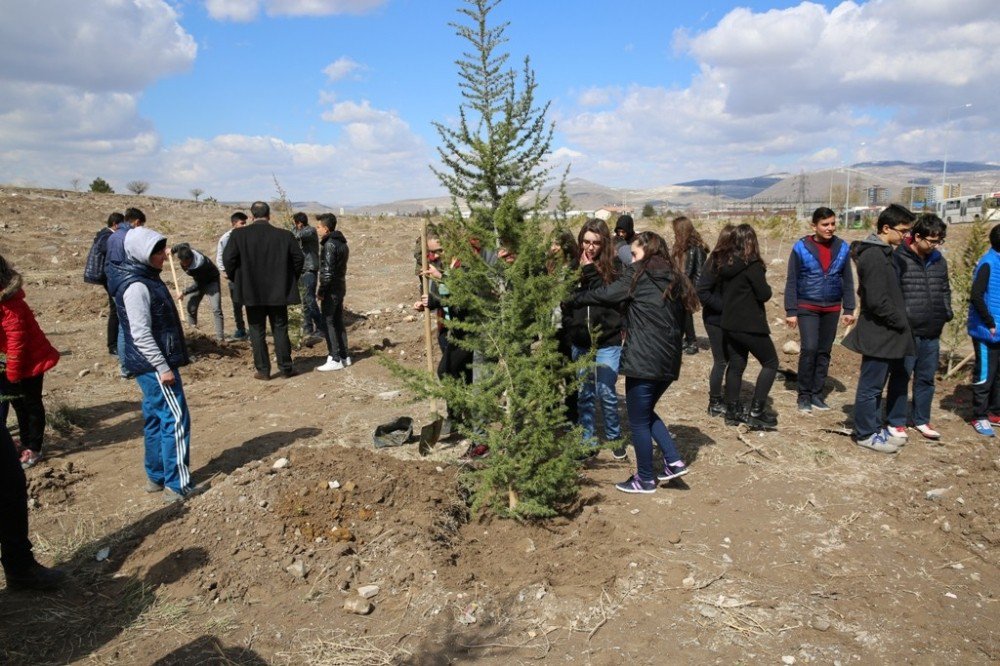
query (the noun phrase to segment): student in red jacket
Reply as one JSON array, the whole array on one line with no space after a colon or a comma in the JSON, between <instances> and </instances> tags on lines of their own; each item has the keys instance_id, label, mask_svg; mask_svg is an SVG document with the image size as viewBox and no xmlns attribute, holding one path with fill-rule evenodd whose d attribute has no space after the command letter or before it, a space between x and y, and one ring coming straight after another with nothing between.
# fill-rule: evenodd
<instances>
[{"instance_id":1,"label":"student in red jacket","mask_svg":"<svg viewBox=\"0 0 1000 666\"><path fill-rule=\"evenodd\" d=\"M43 374L58 363L59 354L47 340L25 300L21 277L4 258L0 255L0 354L5 355L5 367L0 376L0 393L10 399L0 402L0 422L6 423L8 405L12 405L16 413L23 449L20 453L21 466L28 469L42 458L42 445L45 426L45 412L42 400Z\"/></svg>"}]
</instances>

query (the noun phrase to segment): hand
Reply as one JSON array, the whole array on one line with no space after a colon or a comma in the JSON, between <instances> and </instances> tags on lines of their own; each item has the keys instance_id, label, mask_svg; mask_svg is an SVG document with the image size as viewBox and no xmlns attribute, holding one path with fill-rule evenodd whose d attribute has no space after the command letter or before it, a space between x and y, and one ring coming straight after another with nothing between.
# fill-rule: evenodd
<instances>
[{"instance_id":1,"label":"hand","mask_svg":"<svg viewBox=\"0 0 1000 666\"><path fill-rule=\"evenodd\" d=\"M169 369L158 376L162 385L171 386L175 384L176 380L174 373Z\"/></svg>"},{"instance_id":2,"label":"hand","mask_svg":"<svg viewBox=\"0 0 1000 666\"><path fill-rule=\"evenodd\" d=\"M797 316L790 316L785 318L786 327L793 330L797 328Z\"/></svg>"},{"instance_id":3,"label":"hand","mask_svg":"<svg viewBox=\"0 0 1000 666\"><path fill-rule=\"evenodd\" d=\"M437 280L442 279L443 275L437 268L432 265L430 265L425 273L429 277Z\"/></svg>"},{"instance_id":4,"label":"hand","mask_svg":"<svg viewBox=\"0 0 1000 666\"><path fill-rule=\"evenodd\" d=\"M421 301L418 301L413 304L412 309L419 312L421 311L425 308L425 304Z\"/></svg>"},{"instance_id":5,"label":"hand","mask_svg":"<svg viewBox=\"0 0 1000 666\"><path fill-rule=\"evenodd\" d=\"M852 314L846 314L841 317L841 321L842 325L847 326L853 326L856 322L856 316Z\"/></svg>"},{"instance_id":6,"label":"hand","mask_svg":"<svg viewBox=\"0 0 1000 666\"><path fill-rule=\"evenodd\" d=\"M990 329L989 330L989 331L991 338L995 338L997 333L997 329L995 327Z\"/></svg>"},{"instance_id":7,"label":"hand","mask_svg":"<svg viewBox=\"0 0 1000 666\"><path fill-rule=\"evenodd\" d=\"M581 251L580 258L580 265L583 266L589 265L594 263L593 259L589 257L585 251Z\"/></svg>"}]
</instances>

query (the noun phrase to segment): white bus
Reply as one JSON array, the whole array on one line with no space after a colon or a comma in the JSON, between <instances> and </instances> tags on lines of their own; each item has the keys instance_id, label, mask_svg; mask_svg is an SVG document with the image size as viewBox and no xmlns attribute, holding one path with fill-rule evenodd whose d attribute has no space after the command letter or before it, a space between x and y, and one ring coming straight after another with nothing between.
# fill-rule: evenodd
<instances>
[{"instance_id":1,"label":"white bus","mask_svg":"<svg viewBox=\"0 0 1000 666\"><path fill-rule=\"evenodd\" d=\"M978 218L993 219L1000 217L1000 192L971 195L949 198L935 204L935 213L948 224L972 222Z\"/></svg>"}]
</instances>

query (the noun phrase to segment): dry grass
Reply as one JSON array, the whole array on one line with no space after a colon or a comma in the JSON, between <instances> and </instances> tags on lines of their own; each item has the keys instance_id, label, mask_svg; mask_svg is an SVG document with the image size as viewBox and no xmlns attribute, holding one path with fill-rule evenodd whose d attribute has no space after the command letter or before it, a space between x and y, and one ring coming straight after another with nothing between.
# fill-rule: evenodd
<instances>
[{"instance_id":1,"label":"dry grass","mask_svg":"<svg viewBox=\"0 0 1000 666\"><path fill-rule=\"evenodd\" d=\"M394 638L388 635L366 636L353 636L339 630L302 630L297 634L289 651L276 653L277 663L292 666L389 666L400 663L411 654L407 650L392 644Z\"/></svg>"}]
</instances>

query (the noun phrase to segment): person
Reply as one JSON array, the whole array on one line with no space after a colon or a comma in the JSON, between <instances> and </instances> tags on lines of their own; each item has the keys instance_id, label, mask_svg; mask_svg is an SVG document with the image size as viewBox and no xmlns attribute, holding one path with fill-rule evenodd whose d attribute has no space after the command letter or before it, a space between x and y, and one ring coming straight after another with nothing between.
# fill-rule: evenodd
<instances>
[{"instance_id":1,"label":"person","mask_svg":"<svg viewBox=\"0 0 1000 666\"><path fill-rule=\"evenodd\" d=\"M21 465L26 469L35 465L43 458L43 445L46 417L42 394L44 374L58 363L60 355L43 333L31 309L26 303L22 276L0 255L0 354L5 355L0 375L0 393L4 397L0 403L0 423L6 424L9 408L13 406L17 419L22 449L19 453Z\"/></svg>"},{"instance_id":2,"label":"person","mask_svg":"<svg viewBox=\"0 0 1000 666\"><path fill-rule=\"evenodd\" d=\"M579 257L580 253L577 236L567 229L556 230L550 249L546 269L549 274L555 274L559 272L574 273L579 270ZM573 353L568 324L572 309L566 304L562 304L553 311L554 322L556 322L558 351L568 363L572 359ZM579 421L578 398L578 391L569 390L569 380L564 383L563 389L565 394L564 403L567 422L573 424Z\"/></svg>"},{"instance_id":3,"label":"person","mask_svg":"<svg viewBox=\"0 0 1000 666\"><path fill-rule=\"evenodd\" d=\"M235 331L231 339L237 341L245 340L247 336L242 304L236 299L235 284L223 271L232 303L235 326ZM216 252L216 267L223 267L223 253L231 235L234 230L245 226L247 222L247 215L240 211L231 214L231 228L222 235L218 242Z\"/></svg>"},{"instance_id":4,"label":"person","mask_svg":"<svg viewBox=\"0 0 1000 666\"><path fill-rule=\"evenodd\" d=\"M303 337L307 339L323 333L324 321L317 303L316 293L317 285L317 275L319 268L319 241L316 228L309 225L307 215L301 211L293 214L294 234L299 243L304 256L303 271L301 277L301 283L304 293L302 331Z\"/></svg>"},{"instance_id":5,"label":"person","mask_svg":"<svg viewBox=\"0 0 1000 666\"><path fill-rule=\"evenodd\" d=\"M623 266L628 266L632 263L631 244L635 238L634 221L632 216L626 213L621 215L617 218L614 230L616 245L616 253L619 260Z\"/></svg>"},{"instance_id":6,"label":"person","mask_svg":"<svg viewBox=\"0 0 1000 666\"><path fill-rule=\"evenodd\" d=\"M189 463L191 424L179 368L190 363L179 315L169 290L160 277L167 255L167 238L155 231L141 227L132 230L125 238L126 261L113 267L109 273L109 285L114 295L125 336L124 344L120 348L120 358L137 382L143 395L142 409L144 420L144 463L147 479L146 492L163 492L166 502L183 501L192 491Z\"/></svg>"},{"instance_id":7,"label":"person","mask_svg":"<svg viewBox=\"0 0 1000 666\"><path fill-rule=\"evenodd\" d=\"M107 278L105 270L107 255L107 240L124 222L124 214L113 211L108 217L106 226L101 228L94 237L87 259L84 272L84 279L85 283L101 285L107 293ZM109 354L117 356L118 324L117 313L112 297L108 293L109 311L106 334L106 343Z\"/></svg>"},{"instance_id":8,"label":"person","mask_svg":"<svg viewBox=\"0 0 1000 666\"><path fill-rule=\"evenodd\" d=\"M697 284L708 254L708 246L694 226L690 219L684 216L673 219L672 224L674 235L674 244L672 252L675 265L682 267L686 275L692 284ZM684 353L689 355L698 354L697 340L693 314L688 312L685 318L684 326L685 330L685 340Z\"/></svg>"},{"instance_id":9,"label":"person","mask_svg":"<svg viewBox=\"0 0 1000 666\"><path fill-rule=\"evenodd\" d=\"M931 407L935 391L935 376L939 367L940 337L945 326L953 317L947 261L939 249L947 236L947 225L936 215L927 213L917 217L910 234L896 249L893 256L902 291L908 323L914 339L915 354L904 357L904 369L907 376L912 376L912 422L916 430L926 439L937 440L942 436L930 422ZM894 403L895 410L887 415L889 432L896 437L906 437L906 400Z\"/></svg>"},{"instance_id":10,"label":"person","mask_svg":"<svg viewBox=\"0 0 1000 666\"><path fill-rule=\"evenodd\" d=\"M197 314L201 300L207 296L211 305L214 321L216 342L222 343L225 339L220 287L220 272L214 263L203 254L194 249L187 243L178 243L171 248L171 253L178 259L182 269L193 279L193 283L176 296L182 305L184 297L188 297L186 306L187 320L190 325L197 326Z\"/></svg>"},{"instance_id":11,"label":"person","mask_svg":"<svg viewBox=\"0 0 1000 666\"><path fill-rule=\"evenodd\" d=\"M975 361L972 373L972 425L978 434L989 437L994 437L993 425L1000 424L1000 339L997 322L1000 317L1000 225L994 225L989 234L990 247L974 268L967 322L967 330L974 344Z\"/></svg>"},{"instance_id":12,"label":"person","mask_svg":"<svg viewBox=\"0 0 1000 666\"><path fill-rule=\"evenodd\" d=\"M838 320L846 327L854 324L855 299L853 274L850 266L849 245L835 235L837 218L833 210L821 206L812 213L811 224L813 233L798 240L793 246L789 256L785 287L784 304L786 315L785 323L791 330L798 328L801 342L797 373L797 408L800 413L811 414L813 410L825 411L831 409L824 399L824 388L829 369L832 347L836 336Z\"/></svg>"},{"instance_id":13,"label":"person","mask_svg":"<svg viewBox=\"0 0 1000 666\"><path fill-rule=\"evenodd\" d=\"M767 400L778 370L778 357L771 337L764 304L772 297L772 291L766 280L766 268L760 256L759 247L755 231L749 224L740 224L734 228L725 245L716 248L714 269L721 283L722 301L721 325L728 363L725 379L726 425L736 425L743 423L756 430L777 428L777 416L766 410ZM740 401L742 379L750 354L761 364L749 408L744 408Z\"/></svg>"},{"instance_id":14,"label":"person","mask_svg":"<svg viewBox=\"0 0 1000 666\"><path fill-rule=\"evenodd\" d=\"M584 443L593 446L596 454L596 417L598 402L602 411L605 439L612 448L613 458L623 460L627 455L623 444L616 387L622 349L622 321L618 305L587 304L568 308L568 318L564 323L571 346L571 357L574 361L596 349L593 367L582 372L583 378L577 397L577 423L581 426ZM610 231L603 220L593 218L584 222L578 233L577 242L580 252L580 278L577 284L577 292L583 292L613 283L624 270L616 256Z\"/></svg>"},{"instance_id":15,"label":"person","mask_svg":"<svg viewBox=\"0 0 1000 666\"><path fill-rule=\"evenodd\" d=\"M879 413L882 393L888 379L887 404L889 413L898 412L897 400L905 402L908 382L904 365L904 357L915 354L915 346L906 315L906 306L891 254L910 231L916 216L900 204L891 204L877 217L876 230L865 239L851 243L851 254L857 269L860 313L856 325L845 337L842 343L846 348L862 355L861 366L855 394L853 439L857 445L880 453L896 453L905 442L882 426Z\"/></svg>"},{"instance_id":16,"label":"person","mask_svg":"<svg viewBox=\"0 0 1000 666\"><path fill-rule=\"evenodd\" d=\"M723 304L721 282L718 278L715 265L718 251L728 246L730 236L734 228L733 224L725 224L720 231L715 246L706 261L696 285L696 289L702 309L703 322L708 337L713 360L709 376L709 404L707 410L709 416L724 418L726 411L723 389L723 380L728 363L728 359L721 324Z\"/></svg>"},{"instance_id":17,"label":"person","mask_svg":"<svg viewBox=\"0 0 1000 666\"><path fill-rule=\"evenodd\" d=\"M251 207L252 223L233 232L223 252L223 263L228 279L235 281L236 300L246 307L255 368L254 379L270 380L270 355L265 337L267 322L270 322L277 361L281 374L288 379L295 376L288 333L288 306L300 303L297 281L305 261L300 246L290 231L270 225L270 206L262 201L257 201Z\"/></svg>"},{"instance_id":18,"label":"person","mask_svg":"<svg viewBox=\"0 0 1000 666\"><path fill-rule=\"evenodd\" d=\"M27 483L24 471L19 461L14 442L4 422L0 424L0 504L4 508L0 513L0 557L6 580L7 590L53 591L59 588L65 578L65 573L58 569L46 567L37 562L32 552L32 545L29 539L28 502Z\"/></svg>"},{"instance_id":19,"label":"person","mask_svg":"<svg viewBox=\"0 0 1000 666\"><path fill-rule=\"evenodd\" d=\"M625 337L621 354L621 373L625 376L626 406L637 464L637 472L615 486L617 490L628 493L654 493L659 481L670 481L686 474L688 470L681 458L674 439L654 407L667 389L678 378L681 366L684 312L697 309L698 303L693 287L671 258L666 241L655 232L645 231L635 236L631 246L633 262L615 282L594 289L576 293L572 302L581 305L625 305ZM651 446L655 440L665 459L663 472L654 475ZM581 265L592 260L581 254Z\"/></svg>"},{"instance_id":20,"label":"person","mask_svg":"<svg viewBox=\"0 0 1000 666\"><path fill-rule=\"evenodd\" d=\"M315 298L321 305L321 310L324 321L320 330L325 331L328 354L326 363L316 368L320 371L340 370L350 366L352 362L350 356L344 319L344 300L346 293L346 272L349 255L349 250L345 236L336 229L337 219L333 213L325 213L318 216L316 232L322 245L319 277Z\"/></svg>"},{"instance_id":21,"label":"person","mask_svg":"<svg viewBox=\"0 0 1000 666\"><path fill-rule=\"evenodd\" d=\"M109 281L111 272L127 260L124 248L124 241L128 232L134 228L144 226L146 222L145 214L139 208L130 207L123 213L124 223L119 224L118 229L108 237L105 271ZM117 335L116 349L120 349L124 341L124 333L120 320ZM129 376L124 364L119 356L120 376L126 380Z\"/></svg>"}]
</instances>

